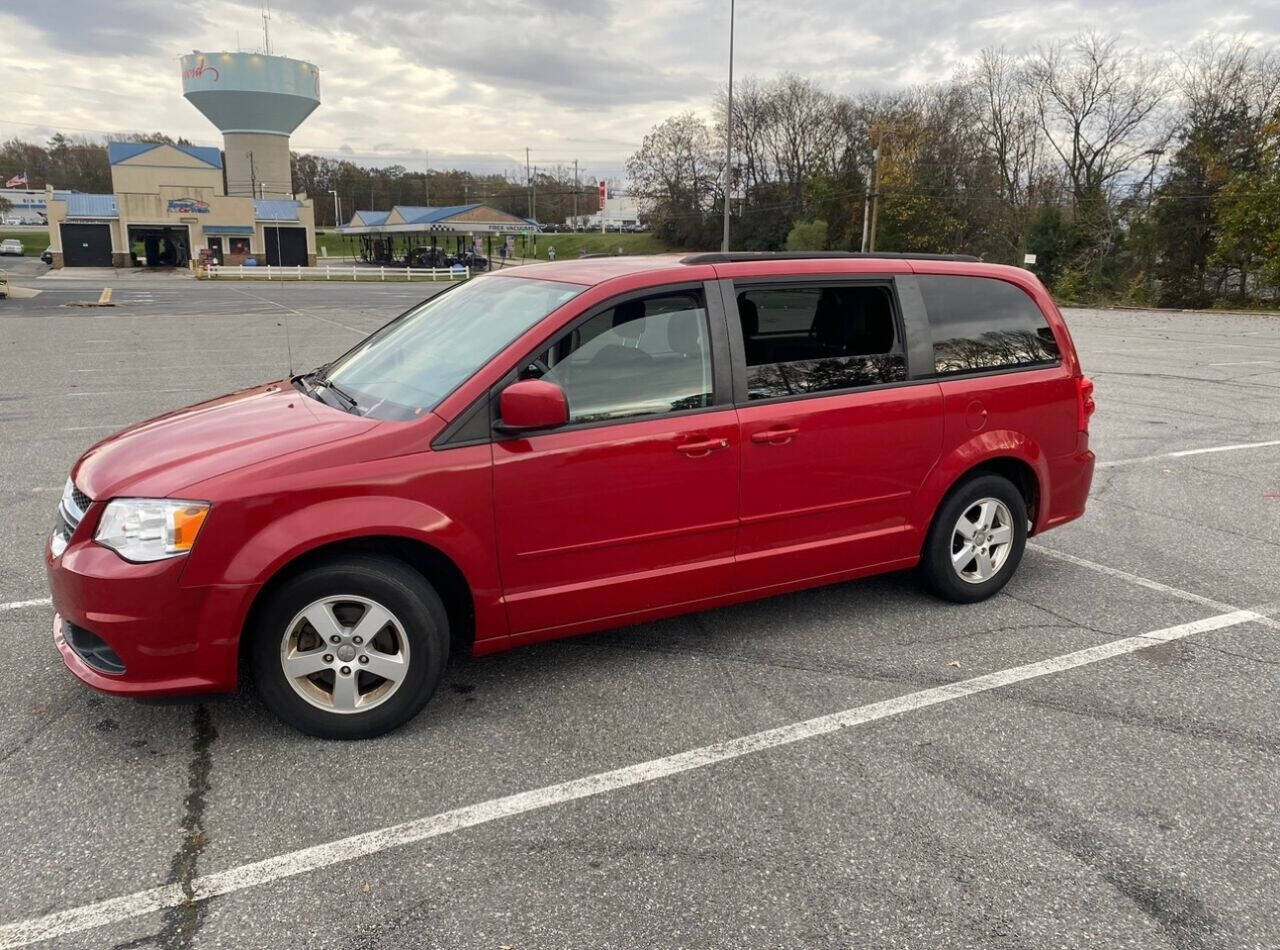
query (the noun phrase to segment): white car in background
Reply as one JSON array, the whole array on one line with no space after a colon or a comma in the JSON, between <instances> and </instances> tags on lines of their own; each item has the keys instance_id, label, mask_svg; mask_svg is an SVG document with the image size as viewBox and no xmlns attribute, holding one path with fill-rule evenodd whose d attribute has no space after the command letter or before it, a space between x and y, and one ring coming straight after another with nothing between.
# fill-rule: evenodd
<instances>
[{"instance_id":1,"label":"white car in background","mask_svg":"<svg viewBox=\"0 0 1280 950\"><path fill-rule=\"evenodd\" d=\"M0 242L0 255L9 255L24 256L24 248L21 242L16 239L6 239Z\"/></svg>"}]
</instances>

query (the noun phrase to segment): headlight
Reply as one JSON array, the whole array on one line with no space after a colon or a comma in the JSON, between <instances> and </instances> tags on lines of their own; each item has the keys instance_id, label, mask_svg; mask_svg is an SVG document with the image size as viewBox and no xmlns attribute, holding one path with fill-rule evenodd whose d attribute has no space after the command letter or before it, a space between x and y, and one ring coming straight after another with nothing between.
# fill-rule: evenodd
<instances>
[{"instance_id":1,"label":"headlight","mask_svg":"<svg viewBox=\"0 0 1280 950\"><path fill-rule=\"evenodd\" d=\"M97 542L114 550L126 560L140 562L154 561L186 554L191 548L209 510L207 502L161 499L126 499L112 500L107 506L98 525L95 536Z\"/></svg>"}]
</instances>

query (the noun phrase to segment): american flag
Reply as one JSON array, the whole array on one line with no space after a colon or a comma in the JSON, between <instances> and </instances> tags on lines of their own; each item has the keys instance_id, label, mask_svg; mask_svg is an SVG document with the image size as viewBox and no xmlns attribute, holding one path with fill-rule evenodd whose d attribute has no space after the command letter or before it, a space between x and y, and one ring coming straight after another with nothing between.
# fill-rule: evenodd
<instances>
[{"instance_id":1,"label":"american flag","mask_svg":"<svg viewBox=\"0 0 1280 950\"><path fill-rule=\"evenodd\" d=\"M6 181L5 186L7 188L13 188L21 186L26 186L28 183L28 179L26 171L14 176Z\"/></svg>"}]
</instances>

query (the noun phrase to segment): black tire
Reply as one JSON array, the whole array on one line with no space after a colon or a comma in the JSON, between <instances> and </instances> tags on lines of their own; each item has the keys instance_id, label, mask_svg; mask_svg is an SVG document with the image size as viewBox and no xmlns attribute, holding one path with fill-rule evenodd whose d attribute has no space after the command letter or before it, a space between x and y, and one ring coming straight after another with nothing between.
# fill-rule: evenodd
<instances>
[{"instance_id":1,"label":"black tire","mask_svg":"<svg viewBox=\"0 0 1280 950\"><path fill-rule=\"evenodd\" d=\"M953 489L937 512L926 540L920 564L920 572L928 588L939 597L957 603L973 603L987 599L1002 589L1016 571L1024 553L1027 535L1027 517L1025 500L1015 485L999 475L983 473L975 475ZM980 501L988 498L998 500L1006 506L1011 517L1012 538L1009 549L1000 566L991 577L978 582L964 581L952 563L953 537L960 518Z\"/></svg>"},{"instance_id":2,"label":"black tire","mask_svg":"<svg viewBox=\"0 0 1280 950\"><path fill-rule=\"evenodd\" d=\"M435 693L447 661L450 641L447 614L437 593L419 573L396 559L353 554L316 566L286 581L273 595L258 616L249 655L257 688L267 706L282 720L309 735L332 739L364 739L387 733L415 717ZM320 708L301 696L285 674L281 661L281 645L290 623L304 608L325 597L358 596L380 604L394 617L408 642L408 665L398 687L379 704L365 711L340 713Z\"/></svg>"}]
</instances>

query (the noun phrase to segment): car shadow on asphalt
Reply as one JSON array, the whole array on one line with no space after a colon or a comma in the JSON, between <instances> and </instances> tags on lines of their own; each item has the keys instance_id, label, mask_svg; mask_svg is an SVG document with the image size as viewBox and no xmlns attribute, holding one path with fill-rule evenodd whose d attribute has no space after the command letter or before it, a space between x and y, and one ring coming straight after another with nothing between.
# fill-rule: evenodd
<instances>
[{"instance_id":1,"label":"car shadow on asphalt","mask_svg":"<svg viewBox=\"0 0 1280 950\"><path fill-rule=\"evenodd\" d=\"M947 681L949 677L922 678L918 671L887 656L894 646L890 631L905 629L922 610L944 611L958 620L966 615L964 606L942 603L924 592L912 572L900 572L536 644L478 657L455 652L449 660L436 695L418 717L390 735L401 736L450 727L475 716L489 700L550 694L583 683L630 682L664 659L683 657L891 682L912 688ZM150 702L180 705L207 701L225 733L295 736L302 741L317 741L280 724L256 695L247 669L238 690L232 694ZM833 637L837 629L848 633L848 637Z\"/></svg>"}]
</instances>

